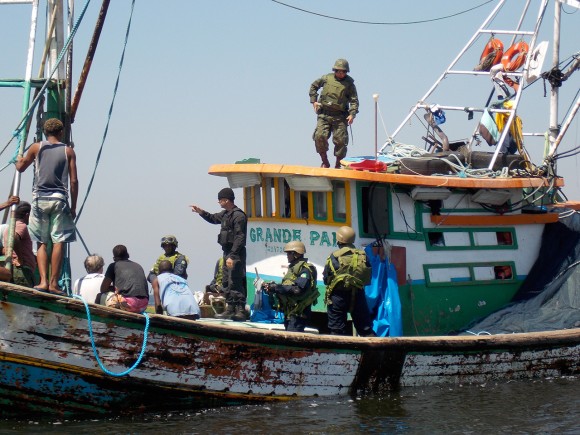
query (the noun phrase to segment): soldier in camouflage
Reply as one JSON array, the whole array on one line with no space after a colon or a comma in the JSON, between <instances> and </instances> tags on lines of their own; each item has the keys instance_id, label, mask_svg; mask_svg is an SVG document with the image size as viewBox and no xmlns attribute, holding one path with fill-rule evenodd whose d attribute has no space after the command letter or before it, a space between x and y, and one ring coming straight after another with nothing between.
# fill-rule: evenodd
<instances>
[{"instance_id":1,"label":"soldier in camouflage","mask_svg":"<svg viewBox=\"0 0 580 435\"><path fill-rule=\"evenodd\" d=\"M316 80L311 84L309 94L311 103L317 115L317 125L313 135L317 153L321 155L322 163L321 167L330 168L330 163L327 156L329 148L328 140L332 134L334 146L334 155L336 159L335 168L340 168L340 160L347 156L348 136L347 127L352 124L358 111L359 104L357 92L353 79L348 75L349 69L348 61L344 59L338 59L333 66L334 73L327 74ZM322 88L320 97L317 93Z\"/></svg>"}]
</instances>

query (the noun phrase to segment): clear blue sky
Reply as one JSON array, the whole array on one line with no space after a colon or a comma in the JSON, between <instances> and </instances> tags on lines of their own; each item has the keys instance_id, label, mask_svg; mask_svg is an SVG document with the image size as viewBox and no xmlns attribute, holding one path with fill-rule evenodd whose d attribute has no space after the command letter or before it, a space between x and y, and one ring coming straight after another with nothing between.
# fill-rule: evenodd
<instances>
[{"instance_id":1,"label":"clear blue sky","mask_svg":"<svg viewBox=\"0 0 580 435\"><path fill-rule=\"evenodd\" d=\"M111 248L118 243L127 245L131 257L147 270L161 252L159 241L164 234L176 234L180 251L190 256L190 283L197 289L209 281L220 250L216 242L217 230L190 211L188 204L196 204L212 212L219 211L216 196L227 180L207 175L208 166L256 156L264 162L319 165L311 137L316 121L307 95L311 81L330 71L336 58L348 58L362 108L353 126L354 140L348 155L372 154L374 147L374 116L372 95L378 92L380 109L389 133L396 128L412 105L421 97L469 39L497 2L452 18L414 25L359 24L312 15L266 0L169 0L136 2L124 66L109 131L95 182L78 227L90 250L101 254L107 263L112 261ZM73 129L80 179L79 204L85 194L105 128L123 45L131 1L113 0ZM483 4L485 0L394 1L286 0L287 4L321 14L350 20L372 22L409 22L447 16ZM23 78L31 5L0 5L0 37L3 42L0 63L0 78ZM22 90L1 88L0 143L4 147L21 116ZM526 131L546 131L548 99L543 98L543 87L539 81L524 98L530 110L520 113ZM75 86L101 3L92 0L75 42ZM565 5L561 51L562 59L578 51L580 13ZM571 199L580 198L576 156L560 165L563 175L570 175L565 191ZM484 106L485 96L478 101L463 101L464 93L451 85L441 103ZM79 242L72 245L73 279L83 275L84 249ZM562 117L579 87L579 73L563 86ZM486 40L478 40L460 67L470 69L477 64ZM509 0L505 18L517 21L523 0ZM575 121L561 150L578 145L579 123ZM30 201L31 170L23 175L21 197ZM12 167L0 173L1 183L7 196L13 175ZM546 18L550 22L538 40L551 37L551 19L554 7L550 4ZM470 134L446 124L449 137L458 139ZM473 82L486 97L492 86L486 80ZM530 141L527 149L538 157L544 145ZM419 133L404 139L422 146ZM379 146L388 137L380 125ZM2 166L10 159L12 152L0 156ZM77 0L77 12L86 3ZM235 191L241 204L242 191ZM496 27L508 27L507 20Z\"/></svg>"}]
</instances>

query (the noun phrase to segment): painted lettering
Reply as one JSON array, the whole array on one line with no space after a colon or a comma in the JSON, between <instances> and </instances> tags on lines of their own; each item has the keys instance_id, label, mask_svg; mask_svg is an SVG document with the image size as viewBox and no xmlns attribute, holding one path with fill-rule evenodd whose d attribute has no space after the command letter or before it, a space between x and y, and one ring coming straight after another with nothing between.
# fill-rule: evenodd
<instances>
[{"instance_id":1,"label":"painted lettering","mask_svg":"<svg viewBox=\"0 0 580 435\"><path fill-rule=\"evenodd\" d=\"M317 243L316 242L320 239L320 233L319 233L316 231L310 231L310 245L313 246Z\"/></svg>"}]
</instances>

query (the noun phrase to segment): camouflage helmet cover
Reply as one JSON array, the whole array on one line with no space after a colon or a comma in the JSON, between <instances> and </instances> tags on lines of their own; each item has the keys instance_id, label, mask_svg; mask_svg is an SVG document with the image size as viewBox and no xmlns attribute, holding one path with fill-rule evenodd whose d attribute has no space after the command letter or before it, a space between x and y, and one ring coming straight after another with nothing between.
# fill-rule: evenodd
<instances>
[{"instance_id":1,"label":"camouflage helmet cover","mask_svg":"<svg viewBox=\"0 0 580 435\"><path fill-rule=\"evenodd\" d=\"M305 246L302 241L291 241L284 246L284 252L295 252L299 254L305 254L306 251Z\"/></svg>"},{"instance_id":2,"label":"camouflage helmet cover","mask_svg":"<svg viewBox=\"0 0 580 435\"><path fill-rule=\"evenodd\" d=\"M343 226L338 229L337 234L337 242L345 244L353 244L356 238L356 235L354 231L351 227L347 226Z\"/></svg>"},{"instance_id":3,"label":"camouflage helmet cover","mask_svg":"<svg viewBox=\"0 0 580 435\"><path fill-rule=\"evenodd\" d=\"M333 67L333 70L344 70L347 72L349 72L349 64L347 60L345 59L337 59Z\"/></svg>"}]
</instances>

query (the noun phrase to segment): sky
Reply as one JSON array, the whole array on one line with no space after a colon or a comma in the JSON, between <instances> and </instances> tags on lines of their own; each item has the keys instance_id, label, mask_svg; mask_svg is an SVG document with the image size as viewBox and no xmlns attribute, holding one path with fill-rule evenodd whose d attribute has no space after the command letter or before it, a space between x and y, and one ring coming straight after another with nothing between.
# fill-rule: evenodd
<instances>
[{"instance_id":1,"label":"sky","mask_svg":"<svg viewBox=\"0 0 580 435\"><path fill-rule=\"evenodd\" d=\"M112 247L125 243L132 258L147 271L162 252L159 245L162 235L173 234L179 239L179 251L190 257L189 281L192 288L201 289L210 281L216 259L222 254L216 239L219 228L206 223L188 207L193 203L211 212L218 212L217 192L228 184L226 179L208 175L209 166L253 157L265 162L320 166L311 136L317 120L307 97L311 82L330 71L336 58L347 58L358 92L361 110L353 125L349 156L373 154L375 145L374 94L379 94L378 144L379 148L470 39L497 2L484 0L395 1L375 0L284 0L292 8L271 0L166 0L165 2L136 1L117 93L99 165L78 228L90 251L103 255L106 265L112 261ZM107 123L131 9L130 0L115 0L111 4L73 128L80 184L79 207L84 199ZM31 5L0 5L0 79L24 77ZM491 81L468 79L457 86L448 79L430 101L461 106L483 106L491 89ZM525 131L544 132L548 126L548 102L540 79L523 95L521 115ZM22 89L0 89L0 145L4 148L22 115ZM74 41L73 81L76 86L101 2L91 1ZM562 14L561 60L579 51L580 11L566 5ZM577 176L578 156L560 162L559 175L568 176L564 193L571 199L580 199L580 182ZM578 73L561 87L560 121L565 114L580 86ZM495 28L513 27L520 14L523 0L509 0ZM84 276L85 248L78 242L71 245L72 279ZM487 40L479 38L468 51L457 67L473 69ZM422 126L415 118L401 140L421 147ZM578 115L560 148L563 152L580 144ZM457 127L453 114L443 127L451 140L470 136L476 123L467 132ZM30 168L22 177L20 198L30 201L32 177ZM554 6L550 3L539 41L550 38ZM0 184L8 196L14 173L12 165L0 173ZM526 148L539 163L543 141L526 141ZM38 40L43 40L46 1L41 0ZM14 152L14 141L0 159L1 168L8 163ZM465 101L466 90L478 90L478 101ZM451 18L434 20L479 6L483 6ZM237 203L242 204L242 190L236 189ZM419 24L383 24L431 20ZM551 44L544 69L551 63ZM76 1L77 14L86 1ZM535 19L537 6L534 0L531 15ZM41 55L42 45L39 41L36 52ZM482 151L493 151L484 144ZM32 71L38 72L38 60Z\"/></svg>"}]
</instances>

